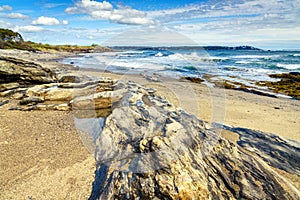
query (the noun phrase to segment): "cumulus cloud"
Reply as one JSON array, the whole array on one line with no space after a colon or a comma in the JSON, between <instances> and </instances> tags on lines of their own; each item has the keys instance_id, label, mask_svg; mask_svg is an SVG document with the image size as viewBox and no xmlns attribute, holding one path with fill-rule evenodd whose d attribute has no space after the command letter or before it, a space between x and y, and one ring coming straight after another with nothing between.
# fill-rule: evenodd
<instances>
[{"instance_id":1,"label":"cumulus cloud","mask_svg":"<svg viewBox=\"0 0 300 200\"><path fill-rule=\"evenodd\" d=\"M68 20L62 20L62 22L60 22L64 25L68 25L69 24Z\"/></svg>"},{"instance_id":2,"label":"cumulus cloud","mask_svg":"<svg viewBox=\"0 0 300 200\"><path fill-rule=\"evenodd\" d=\"M36 26L29 25L27 26L17 26L13 29L16 30L14 31L27 33L36 32L40 32L45 30L44 28Z\"/></svg>"},{"instance_id":3,"label":"cumulus cloud","mask_svg":"<svg viewBox=\"0 0 300 200\"><path fill-rule=\"evenodd\" d=\"M86 0L76 2L74 7L70 7L65 10L66 13L71 14L75 14L82 13L82 14L91 12L96 11L112 11L113 9L113 7L109 2L105 1L101 2Z\"/></svg>"},{"instance_id":4,"label":"cumulus cloud","mask_svg":"<svg viewBox=\"0 0 300 200\"><path fill-rule=\"evenodd\" d=\"M30 24L37 25L46 25L50 26L54 25L58 25L60 24L59 20L55 19L57 18L47 17L42 16L40 17L36 20L32 21L32 23Z\"/></svg>"},{"instance_id":5,"label":"cumulus cloud","mask_svg":"<svg viewBox=\"0 0 300 200\"><path fill-rule=\"evenodd\" d=\"M71 14L86 14L94 19L103 20L108 20L115 23L133 25L145 25L154 24L153 20L147 17L147 13L142 11L137 10L127 7L119 7L118 9L114 9L112 5L108 2L106 1L100 2L88 0L83 0L76 3L75 3L74 7L70 7L65 10L66 13Z\"/></svg>"},{"instance_id":6,"label":"cumulus cloud","mask_svg":"<svg viewBox=\"0 0 300 200\"><path fill-rule=\"evenodd\" d=\"M23 14L19 13L11 13L6 15L7 18L16 19L29 19L29 17Z\"/></svg>"},{"instance_id":7,"label":"cumulus cloud","mask_svg":"<svg viewBox=\"0 0 300 200\"><path fill-rule=\"evenodd\" d=\"M14 9L10 6L8 5L2 5L4 6L0 6L0 11L5 11Z\"/></svg>"},{"instance_id":8,"label":"cumulus cloud","mask_svg":"<svg viewBox=\"0 0 300 200\"><path fill-rule=\"evenodd\" d=\"M147 14L145 12L136 10L130 8L124 7L120 7L119 9L113 10L108 18L109 20L113 22L122 24L139 25L145 25L152 24L154 23L152 19L147 18ZM98 16L93 16L96 17Z\"/></svg>"},{"instance_id":9,"label":"cumulus cloud","mask_svg":"<svg viewBox=\"0 0 300 200\"><path fill-rule=\"evenodd\" d=\"M68 21L66 20L62 20L61 22L57 19L52 17L48 17L42 16L37 19L31 22L33 23L30 24L35 25L37 25L52 26L63 24L61 25L67 25L68 23Z\"/></svg>"}]
</instances>

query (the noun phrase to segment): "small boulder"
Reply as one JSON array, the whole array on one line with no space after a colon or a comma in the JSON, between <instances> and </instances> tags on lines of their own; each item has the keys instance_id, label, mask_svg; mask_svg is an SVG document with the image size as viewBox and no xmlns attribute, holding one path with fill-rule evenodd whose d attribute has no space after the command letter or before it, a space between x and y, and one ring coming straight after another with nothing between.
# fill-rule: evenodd
<instances>
[{"instance_id":1,"label":"small boulder","mask_svg":"<svg viewBox=\"0 0 300 200\"><path fill-rule=\"evenodd\" d=\"M35 104L44 102L44 99L41 97L29 96L31 97L26 97L22 99L19 103L20 103L20 105Z\"/></svg>"}]
</instances>

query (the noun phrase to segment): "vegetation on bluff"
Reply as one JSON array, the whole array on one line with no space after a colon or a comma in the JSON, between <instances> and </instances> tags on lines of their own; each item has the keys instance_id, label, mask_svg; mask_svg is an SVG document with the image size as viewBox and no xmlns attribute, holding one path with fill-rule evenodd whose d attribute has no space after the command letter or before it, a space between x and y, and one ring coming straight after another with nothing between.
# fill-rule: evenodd
<instances>
[{"instance_id":1,"label":"vegetation on bluff","mask_svg":"<svg viewBox=\"0 0 300 200\"><path fill-rule=\"evenodd\" d=\"M16 49L34 51L54 51L75 52L83 53L94 52L99 52L112 51L107 47L103 47L96 44L89 46L67 45L53 45L47 44L37 43L30 41L24 41L22 36L18 33L8 29L1 29L0 27L0 49Z\"/></svg>"},{"instance_id":2,"label":"vegetation on bluff","mask_svg":"<svg viewBox=\"0 0 300 200\"><path fill-rule=\"evenodd\" d=\"M7 49L16 48L22 49L26 46L24 46L25 43L22 37L19 33L11 31L12 30L4 29L0 29L0 48L3 49Z\"/></svg>"}]
</instances>

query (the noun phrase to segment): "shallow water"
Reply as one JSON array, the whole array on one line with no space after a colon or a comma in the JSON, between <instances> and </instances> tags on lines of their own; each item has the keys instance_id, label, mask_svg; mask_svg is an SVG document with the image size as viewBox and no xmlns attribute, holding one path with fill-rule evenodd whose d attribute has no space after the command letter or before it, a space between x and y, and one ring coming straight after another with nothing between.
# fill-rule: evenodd
<instances>
[{"instance_id":1,"label":"shallow water","mask_svg":"<svg viewBox=\"0 0 300 200\"><path fill-rule=\"evenodd\" d=\"M254 86L253 82L260 81L275 81L276 79L270 78L267 74L284 73L293 71L300 72L300 51L273 51L251 50L197 50L193 49L189 50L185 49L167 50L149 49L151 50L128 50L120 52L112 52L88 54L83 54L78 57L62 59L62 63L74 63L74 65L84 68L96 68L113 72L135 74L141 73L150 74L155 73L164 76L174 77L191 76L201 77L205 74L211 74L222 79L245 83L243 84Z\"/></svg>"}]
</instances>

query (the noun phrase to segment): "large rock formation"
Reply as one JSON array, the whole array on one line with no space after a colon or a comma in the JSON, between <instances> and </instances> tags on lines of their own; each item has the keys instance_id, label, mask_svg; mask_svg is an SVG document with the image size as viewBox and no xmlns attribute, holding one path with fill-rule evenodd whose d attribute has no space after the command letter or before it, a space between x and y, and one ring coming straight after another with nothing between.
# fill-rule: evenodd
<instances>
[{"instance_id":1,"label":"large rock formation","mask_svg":"<svg viewBox=\"0 0 300 200\"><path fill-rule=\"evenodd\" d=\"M50 69L44 68L42 66L35 63L18 59L10 57L6 57L0 56L0 83L6 83L17 82L23 84L36 84L49 83L54 82L54 75Z\"/></svg>"},{"instance_id":2,"label":"large rock formation","mask_svg":"<svg viewBox=\"0 0 300 200\"><path fill-rule=\"evenodd\" d=\"M163 99L154 95L149 94L146 89L132 83L124 87L127 91L108 117L101 133L96 140L96 149L95 154L98 164L93 190L90 199L297 199L299 191L294 188L287 190L290 186L274 172L264 160L269 160L263 153L262 158L257 155L238 146L220 137L217 129L209 130L204 122L185 112L177 109ZM299 175L299 168L296 163L300 161L299 149L291 146L286 146L285 152L295 153L293 159L287 156L283 157L293 164L288 166ZM279 146L268 140L263 140L273 147L270 151L276 151ZM255 146L255 139L254 142L248 141L250 145Z\"/></svg>"}]
</instances>

